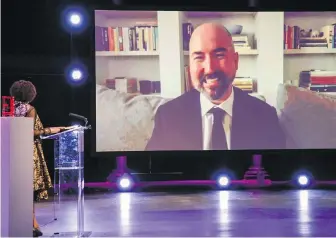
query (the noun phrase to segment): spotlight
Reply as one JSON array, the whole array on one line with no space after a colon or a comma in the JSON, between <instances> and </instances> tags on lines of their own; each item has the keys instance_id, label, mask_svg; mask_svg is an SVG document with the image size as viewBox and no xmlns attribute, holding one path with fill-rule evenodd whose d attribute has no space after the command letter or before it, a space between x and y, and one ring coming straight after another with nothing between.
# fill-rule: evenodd
<instances>
[{"instance_id":1,"label":"spotlight","mask_svg":"<svg viewBox=\"0 0 336 238\"><path fill-rule=\"evenodd\" d=\"M218 177L217 182L218 187L223 188L225 188L229 186L230 184L230 180L228 176L222 175Z\"/></svg>"},{"instance_id":2,"label":"spotlight","mask_svg":"<svg viewBox=\"0 0 336 238\"><path fill-rule=\"evenodd\" d=\"M82 79L82 72L78 69L73 69L71 73L71 76L74 81L77 81Z\"/></svg>"},{"instance_id":3,"label":"spotlight","mask_svg":"<svg viewBox=\"0 0 336 238\"><path fill-rule=\"evenodd\" d=\"M119 190L124 191L128 191L132 189L133 185L133 181L131 177L127 175L124 175L120 177L117 181L117 185Z\"/></svg>"},{"instance_id":4,"label":"spotlight","mask_svg":"<svg viewBox=\"0 0 336 238\"><path fill-rule=\"evenodd\" d=\"M87 15L84 7L78 6L70 6L63 10L63 11L61 15L61 20L63 28L70 33L80 33L84 31L86 29L88 20L88 15Z\"/></svg>"},{"instance_id":5,"label":"spotlight","mask_svg":"<svg viewBox=\"0 0 336 238\"><path fill-rule=\"evenodd\" d=\"M82 16L78 13L71 13L69 17L69 21L72 26L79 26L81 24L82 20Z\"/></svg>"},{"instance_id":6,"label":"spotlight","mask_svg":"<svg viewBox=\"0 0 336 238\"><path fill-rule=\"evenodd\" d=\"M304 175L300 175L297 180L298 183L300 184L298 185L305 186L309 183L309 178L308 177Z\"/></svg>"},{"instance_id":7,"label":"spotlight","mask_svg":"<svg viewBox=\"0 0 336 238\"><path fill-rule=\"evenodd\" d=\"M314 179L311 173L304 171L300 171L296 173L295 173L293 177L292 182L295 187L303 188L307 188L313 185Z\"/></svg>"},{"instance_id":8,"label":"spotlight","mask_svg":"<svg viewBox=\"0 0 336 238\"><path fill-rule=\"evenodd\" d=\"M66 74L66 78L69 84L76 86L77 86L81 85L85 83L87 78L87 72L85 66L80 63L74 63L67 67L65 74Z\"/></svg>"}]
</instances>

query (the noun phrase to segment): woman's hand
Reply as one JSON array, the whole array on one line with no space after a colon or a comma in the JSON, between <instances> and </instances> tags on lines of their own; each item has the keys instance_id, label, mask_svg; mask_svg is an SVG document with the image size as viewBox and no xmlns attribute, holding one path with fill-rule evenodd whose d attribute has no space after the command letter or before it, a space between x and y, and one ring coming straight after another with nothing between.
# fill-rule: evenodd
<instances>
[{"instance_id":1,"label":"woman's hand","mask_svg":"<svg viewBox=\"0 0 336 238\"><path fill-rule=\"evenodd\" d=\"M51 127L47 129L50 129L50 133L53 134L55 134L61 132L61 131L66 129L66 127Z\"/></svg>"}]
</instances>

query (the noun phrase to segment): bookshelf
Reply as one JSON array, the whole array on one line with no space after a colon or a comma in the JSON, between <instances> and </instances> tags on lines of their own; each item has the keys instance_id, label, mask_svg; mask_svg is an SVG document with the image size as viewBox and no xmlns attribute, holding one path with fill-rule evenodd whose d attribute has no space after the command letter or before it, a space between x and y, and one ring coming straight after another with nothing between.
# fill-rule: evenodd
<instances>
[{"instance_id":1,"label":"bookshelf","mask_svg":"<svg viewBox=\"0 0 336 238\"><path fill-rule=\"evenodd\" d=\"M291 84L298 85L299 83L299 75L301 71L306 70L315 69L332 70L336 71L336 48L318 47L310 48L292 49L284 49L284 82L293 83ZM285 16L284 21L285 25L293 26L297 26L306 31L307 33L310 29L313 31L319 31L324 26L336 23L336 12L285 12L284 15Z\"/></svg>"},{"instance_id":2,"label":"bookshelf","mask_svg":"<svg viewBox=\"0 0 336 238\"><path fill-rule=\"evenodd\" d=\"M242 35L247 33L251 49L244 49L236 48L239 55L239 68L236 76L243 77L248 76L257 80L258 93L263 95L269 104L276 105L276 99L278 84L285 82L290 82L297 84L299 71L318 68L319 69L336 70L336 49L319 48L291 49L284 49L284 24L295 25L309 29L318 29L327 24L336 23L336 12L292 12L288 13L280 12L200 12L188 11L184 12L178 11L96 11L95 18L95 24L100 26L129 27L137 25L157 25L158 29L157 50L137 51L96 51L96 77L97 83L103 84L105 79L122 76L127 77L134 77L140 80L160 81L161 87L161 96L171 98L181 95L185 90L185 71L184 66L189 64L189 52L183 48L183 23L190 23L195 27L200 24L208 22L217 22L229 27L233 25L243 25Z\"/></svg>"}]
</instances>

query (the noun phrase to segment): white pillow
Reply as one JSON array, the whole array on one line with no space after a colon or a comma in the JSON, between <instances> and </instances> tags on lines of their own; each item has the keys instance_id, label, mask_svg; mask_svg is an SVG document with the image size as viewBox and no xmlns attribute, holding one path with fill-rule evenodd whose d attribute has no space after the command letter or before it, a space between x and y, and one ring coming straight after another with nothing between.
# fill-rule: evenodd
<instances>
[{"instance_id":1,"label":"white pillow","mask_svg":"<svg viewBox=\"0 0 336 238\"><path fill-rule=\"evenodd\" d=\"M336 96L326 95L322 93L313 92L309 90L290 85L280 85L278 89L277 108L279 112L279 119L287 137L287 148L292 149L332 149L336 148Z\"/></svg>"},{"instance_id":2,"label":"white pillow","mask_svg":"<svg viewBox=\"0 0 336 238\"><path fill-rule=\"evenodd\" d=\"M154 125L154 116L157 108L162 104L169 100L168 99L164 99L159 96L149 95L136 95L119 92L100 85L96 85L96 149L98 152L107 151L143 151L151 135Z\"/></svg>"}]
</instances>

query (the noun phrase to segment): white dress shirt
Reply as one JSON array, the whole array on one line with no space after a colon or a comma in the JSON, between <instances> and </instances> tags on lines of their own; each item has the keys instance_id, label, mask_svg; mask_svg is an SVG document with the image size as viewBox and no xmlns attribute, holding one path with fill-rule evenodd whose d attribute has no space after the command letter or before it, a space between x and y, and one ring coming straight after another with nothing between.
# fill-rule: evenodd
<instances>
[{"instance_id":1,"label":"white dress shirt","mask_svg":"<svg viewBox=\"0 0 336 238\"><path fill-rule=\"evenodd\" d=\"M216 105L211 102L208 98L201 93L200 96L201 114L202 118L203 140L203 150L210 150L211 148L211 141L212 129L214 121L213 115L212 113L208 113L211 108L216 107L220 108L226 112L223 121L223 125L226 136L227 144L229 151L231 147L231 131L232 119L232 115L234 96L234 91L232 88L232 91L229 97L229 98L219 105Z\"/></svg>"}]
</instances>

